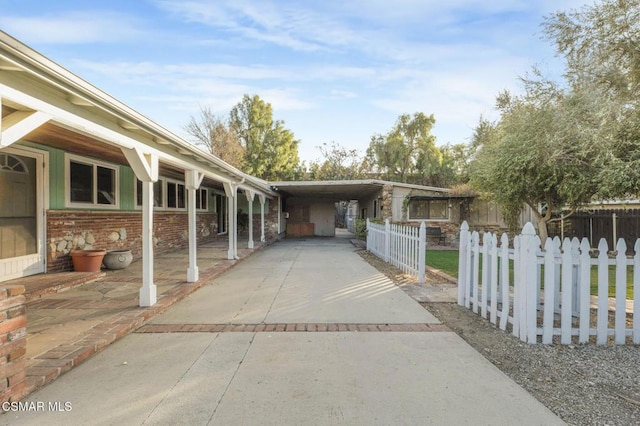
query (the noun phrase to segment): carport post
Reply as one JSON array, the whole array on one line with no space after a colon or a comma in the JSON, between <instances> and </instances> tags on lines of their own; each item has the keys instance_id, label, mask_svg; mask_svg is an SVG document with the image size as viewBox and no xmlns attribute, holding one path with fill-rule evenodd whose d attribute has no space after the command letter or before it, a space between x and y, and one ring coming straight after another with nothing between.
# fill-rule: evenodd
<instances>
[{"instance_id":1,"label":"carport post","mask_svg":"<svg viewBox=\"0 0 640 426\"><path fill-rule=\"evenodd\" d=\"M261 242L265 242L265 238L264 219L264 214L265 200L266 198L264 194L259 194L258 196L260 201L261 207Z\"/></svg>"},{"instance_id":2,"label":"carport post","mask_svg":"<svg viewBox=\"0 0 640 426\"><path fill-rule=\"evenodd\" d=\"M223 183L229 206L228 211L228 217L229 227L228 231L229 245L227 260L232 260L237 259L237 191L238 185L235 183L228 182L230 183Z\"/></svg>"},{"instance_id":3,"label":"carport post","mask_svg":"<svg viewBox=\"0 0 640 426\"><path fill-rule=\"evenodd\" d=\"M254 249L253 230L253 202L255 194L252 190L245 190L244 192L248 202L249 210L249 232L248 249Z\"/></svg>"},{"instance_id":4,"label":"carport post","mask_svg":"<svg viewBox=\"0 0 640 426\"><path fill-rule=\"evenodd\" d=\"M197 246L196 223L196 191L199 187L203 179L204 175L194 170L187 170L185 173L185 185L188 191L188 229L189 251L189 266L187 272L187 282L196 282L199 278L199 272L197 264Z\"/></svg>"}]
</instances>

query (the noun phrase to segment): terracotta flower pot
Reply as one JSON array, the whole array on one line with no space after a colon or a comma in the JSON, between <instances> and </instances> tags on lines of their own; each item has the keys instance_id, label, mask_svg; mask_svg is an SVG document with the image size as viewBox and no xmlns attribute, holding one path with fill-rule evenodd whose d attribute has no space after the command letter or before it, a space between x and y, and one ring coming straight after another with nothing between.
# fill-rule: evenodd
<instances>
[{"instance_id":1,"label":"terracotta flower pot","mask_svg":"<svg viewBox=\"0 0 640 426\"><path fill-rule=\"evenodd\" d=\"M98 272L100 271L104 256L106 255L106 250L72 250L71 253L72 261L75 271L80 272Z\"/></svg>"},{"instance_id":2,"label":"terracotta flower pot","mask_svg":"<svg viewBox=\"0 0 640 426\"><path fill-rule=\"evenodd\" d=\"M103 262L106 268L112 270L124 269L131 263L133 258L131 250L127 249L121 250L111 250L107 252L104 258Z\"/></svg>"}]
</instances>

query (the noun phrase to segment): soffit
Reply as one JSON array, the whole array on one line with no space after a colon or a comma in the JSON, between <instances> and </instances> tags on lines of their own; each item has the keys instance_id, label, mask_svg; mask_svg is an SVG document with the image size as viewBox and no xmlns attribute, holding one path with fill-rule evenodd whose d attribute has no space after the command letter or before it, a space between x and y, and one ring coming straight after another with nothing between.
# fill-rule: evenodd
<instances>
[{"instance_id":1,"label":"soffit","mask_svg":"<svg viewBox=\"0 0 640 426\"><path fill-rule=\"evenodd\" d=\"M365 183L361 182L348 182L344 181L340 182L323 181L307 182L279 182L271 183L272 187L280 193L288 197L325 199L330 200L337 201L360 200L370 198L380 192L382 188L382 184L369 182Z\"/></svg>"}]
</instances>

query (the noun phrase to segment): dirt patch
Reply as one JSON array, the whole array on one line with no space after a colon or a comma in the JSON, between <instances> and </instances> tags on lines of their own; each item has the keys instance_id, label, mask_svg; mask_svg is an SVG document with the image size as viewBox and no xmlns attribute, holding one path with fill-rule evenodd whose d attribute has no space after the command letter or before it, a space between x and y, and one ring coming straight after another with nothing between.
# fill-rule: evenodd
<instances>
[{"instance_id":1,"label":"dirt patch","mask_svg":"<svg viewBox=\"0 0 640 426\"><path fill-rule=\"evenodd\" d=\"M454 303L420 303L428 310L498 368L570 425L623 425L640 424L640 346L555 345L527 344L492 325L489 321ZM416 283L404 275L398 269L363 251L361 256L403 289ZM436 277L428 277L430 285L442 285Z\"/></svg>"}]
</instances>

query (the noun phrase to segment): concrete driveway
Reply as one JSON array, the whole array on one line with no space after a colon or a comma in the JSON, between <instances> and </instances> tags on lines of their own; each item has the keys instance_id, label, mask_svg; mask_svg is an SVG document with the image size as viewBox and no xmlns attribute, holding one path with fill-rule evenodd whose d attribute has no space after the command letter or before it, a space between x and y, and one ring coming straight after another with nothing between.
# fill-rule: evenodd
<instances>
[{"instance_id":1,"label":"concrete driveway","mask_svg":"<svg viewBox=\"0 0 640 426\"><path fill-rule=\"evenodd\" d=\"M34 411L10 411L0 417L1 424L187 424L191 425L374 424L563 424L560 420L452 332L446 331L433 316L354 253L355 249L344 239L284 240L264 249L141 328L29 397L20 408Z\"/></svg>"}]
</instances>

